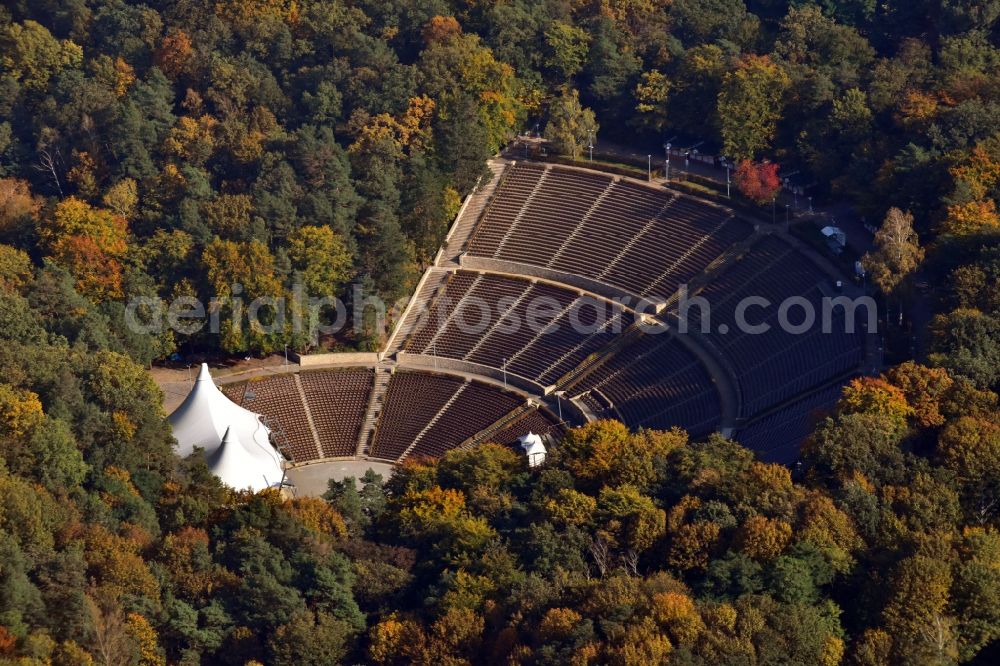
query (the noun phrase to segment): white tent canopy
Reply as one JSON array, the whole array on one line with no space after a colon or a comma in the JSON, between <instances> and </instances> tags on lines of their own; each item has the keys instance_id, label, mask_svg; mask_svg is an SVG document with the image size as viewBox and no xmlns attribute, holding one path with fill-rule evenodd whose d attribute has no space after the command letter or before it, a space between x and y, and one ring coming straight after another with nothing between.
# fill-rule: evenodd
<instances>
[{"instance_id":1,"label":"white tent canopy","mask_svg":"<svg viewBox=\"0 0 1000 666\"><path fill-rule=\"evenodd\" d=\"M541 436L530 431L528 434L519 438L519 442L527 457L529 466L534 467L540 465L545 462L547 451L542 440Z\"/></svg>"},{"instance_id":2,"label":"white tent canopy","mask_svg":"<svg viewBox=\"0 0 1000 666\"><path fill-rule=\"evenodd\" d=\"M191 391L181 405L168 418L178 443L177 452L182 458L190 455L196 447L202 448L209 459L219 449L227 432L241 443L240 447L246 454L246 460L251 461L257 466L252 475L256 478L266 477L271 484L278 484L281 479L282 459L270 443L268 428L261 421L260 416L232 402L216 386L209 372L207 364L202 364L198 377Z\"/></svg>"},{"instance_id":3,"label":"white tent canopy","mask_svg":"<svg viewBox=\"0 0 1000 666\"><path fill-rule=\"evenodd\" d=\"M257 458L245 447L231 428L227 428L220 443L207 458L209 469L226 484L237 489L250 488L256 492L281 483L281 468L268 470L266 466L262 466Z\"/></svg>"}]
</instances>

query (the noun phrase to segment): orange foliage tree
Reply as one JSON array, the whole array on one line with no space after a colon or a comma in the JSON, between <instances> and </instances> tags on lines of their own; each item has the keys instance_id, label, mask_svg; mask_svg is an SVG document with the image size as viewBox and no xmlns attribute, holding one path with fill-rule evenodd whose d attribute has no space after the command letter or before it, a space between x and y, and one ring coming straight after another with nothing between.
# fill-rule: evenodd
<instances>
[{"instance_id":1,"label":"orange foliage tree","mask_svg":"<svg viewBox=\"0 0 1000 666\"><path fill-rule=\"evenodd\" d=\"M70 197L57 205L52 214L43 221L39 234L50 258L57 264L67 269L76 279L77 289L95 301L106 298L117 298L122 296L122 259L126 253L127 224L123 218L107 210L94 207L74 197Z\"/></svg>"},{"instance_id":2,"label":"orange foliage tree","mask_svg":"<svg viewBox=\"0 0 1000 666\"><path fill-rule=\"evenodd\" d=\"M948 207L946 217L939 228L939 232L958 236L968 235L987 230L1000 230L1000 221L995 202L990 199L983 201L975 201L963 204L958 204Z\"/></svg>"},{"instance_id":3,"label":"orange foliage tree","mask_svg":"<svg viewBox=\"0 0 1000 666\"><path fill-rule=\"evenodd\" d=\"M734 180L739 191L749 199L759 205L763 205L775 199L781 187L781 183L778 174L778 164L771 162L754 162L750 160L742 160L738 165L734 175Z\"/></svg>"}]
</instances>

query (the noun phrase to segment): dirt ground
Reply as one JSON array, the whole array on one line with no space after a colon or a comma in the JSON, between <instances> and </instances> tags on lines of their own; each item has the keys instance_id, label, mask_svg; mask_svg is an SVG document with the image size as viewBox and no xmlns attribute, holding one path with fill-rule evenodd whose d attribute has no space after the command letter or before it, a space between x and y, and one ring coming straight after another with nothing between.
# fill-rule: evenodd
<instances>
[{"instance_id":1,"label":"dirt ground","mask_svg":"<svg viewBox=\"0 0 1000 666\"><path fill-rule=\"evenodd\" d=\"M174 364L167 366L154 366L150 371L153 380L160 388L164 396L163 405L165 413L169 415L179 406L190 391L200 369L200 363L182 364ZM283 354L274 354L264 358L236 359L219 362L209 362L210 372L217 383L242 379L265 373L283 370L285 359ZM289 360L289 367L294 364Z\"/></svg>"}]
</instances>

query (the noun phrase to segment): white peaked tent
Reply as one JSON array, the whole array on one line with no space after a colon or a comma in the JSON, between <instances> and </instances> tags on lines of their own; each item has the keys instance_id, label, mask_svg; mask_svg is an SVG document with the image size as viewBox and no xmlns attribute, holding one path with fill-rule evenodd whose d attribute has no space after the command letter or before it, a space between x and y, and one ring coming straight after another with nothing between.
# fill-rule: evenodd
<instances>
[{"instance_id":1,"label":"white peaked tent","mask_svg":"<svg viewBox=\"0 0 1000 666\"><path fill-rule=\"evenodd\" d=\"M518 439L527 456L529 467L535 467L544 463L546 458L547 451L540 435L530 432Z\"/></svg>"},{"instance_id":2,"label":"white peaked tent","mask_svg":"<svg viewBox=\"0 0 1000 666\"><path fill-rule=\"evenodd\" d=\"M281 482L282 459L269 442L269 430L261 421L260 416L232 402L220 391L213 381L206 364L202 364L198 377L192 389L184 401L168 418L178 443L177 452L182 458L190 455L197 446L203 448L206 456L210 459L215 451L220 448L225 434L229 432L241 443L241 447L256 467L252 475L257 478L266 477L272 486Z\"/></svg>"},{"instance_id":3,"label":"white peaked tent","mask_svg":"<svg viewBox=\"0 0 1000 666\"><path fill-rule=\"evenodd\" d=\"M245 447L231 428L227 428L220 443L207 458L209 469L226 484L237 489L250 488L256 492L276 485L281 479L281 469L269 470Z\"/></svg>"}]
</instances>

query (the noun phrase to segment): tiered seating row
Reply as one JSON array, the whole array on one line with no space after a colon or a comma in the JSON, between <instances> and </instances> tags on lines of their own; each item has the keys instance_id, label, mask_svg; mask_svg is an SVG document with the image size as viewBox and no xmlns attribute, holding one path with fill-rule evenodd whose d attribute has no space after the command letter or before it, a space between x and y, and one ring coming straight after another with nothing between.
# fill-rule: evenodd
<instances>
[{"instance_id":1,"label":"tiered seating row","mask_svg":"<svg viewBox=\"0 0 1000 666\"><path fill-rule=\"evenodd\" d=\"M798 457L800 445L813 430L820 417L835 405L840 396L842 386L838 384L798 401L750 425L738 434L737 439L745 446L755 451L766 461L792 465Z\"/></svg>"},{"instance_id":2,"label":"tiered seating row","mask_svg":"<svg viewBox=\"0 0 1000 666\"><path fill-rule=\"evenodd\" d=\"M401 456L464 383L462 379L441 375L398 371L393 374L388 386L384 405L377 424L371 451L371 456L389 460L397 460Z\"/></svg>"},{"instance_id":3,"label":"tiered seating row","mask_svg":"<svg viewBox=\"0 0 1000 666\"><path fill-rule=\"evenodd\" d=\"M530 203L528 203L517 226L496 252L496 258L542 266L546 266L613 180L609 177L600 175L554 169L550 169L543 183Z\"/></svg>"},{"instance_id":4,"label":"tiered seating row","mask_svg":"<svg viewBox=\"0 0 1000 666\"><path fill-rule=\"evenodd\" d=\"M563 431L562 426L557 423L554 417L549 415L538 409L533 409L522 418L490 437L488 441L505 446L517 446L519 438L531 432L542 436L551 435L556 439L560 438Z\"/></svg>"},{"instance_id":5,"label":"tiered seating row","mask_svg":"<svg viewBox=\"0 0 1000 666\"><path fill-rule=\"evenodd\" d=\"M365 417L374 379L373 370L365 368L306 372L301 374L301 382L319 439L324 457L340 457L353 456L356 452L359 430Z\"/></svg>"},{"instance_id":6,"label":"tiered seating row","mask_svg":"<svg viewBox=\"0 0 1000 666\"><path fill-rule=\"evenodd\" d=\"M619 351L610 359L595 369L573 388L573 393L578 396L582 394L584 402L599 415L606 417L614 413L609 407L613 404L629 427L668 428L677 425L696 435L710 431L720 418L720 408L717 395L710 378L700 362L675 340L659 335L644 335L634 343Z\"/></svg>"},{"instance_id":7,"label":"tiered seating row","mask_svg":"<svg viewBox=\"0 0 1000 666\"><path fill-rule=\"evenodd\" d=\"M379 419L371 452L372 457L398 461L409 449L409 456L438 456L456 447L502 418L523 403L523 399L517 395L477 381L467 381L454 377L421 372L398 371L393 374L389 384L382 413Z\"/></svg>"},{"instance_id":8,"label":"tiered seating row","mask_svg":"<svg viewBox=\"0 0 1000 666\"><path fill-rule=\"evenodd\" d=\"M470 249L474 247L476 255L491 256L499 247L505 235L537 184L544 171L544 167L528 164L519 164L506 170L498 187L471 242Z\"/></svg>"},{"instance_id":9,"label":"tiered seating row","mask_svg":"<svg viewBox=\"0 0 1000 666\"><path fill-rule=\"evenodd\" d=\"M411 452L410 456L440 456L496 422L521 404L523 400L510 393L505 393L487 385L472 381L468 383L462 391L426 432Z\"/></svg>"},{"instance_id":10,"label":"tiered seating row","mask_svg":"<svg viewBox=\"0 0 1000 666\"><path fill-rule=\"evenodd\" d=\"M768 237L755 246L750 254L699 293L711 305L711 331L708 336L716 346L726 354L736 371L743 400L743 415L750 416L785 400L806 389L848 371L859 364L862 358L863 340L860 333L844 333L843 312L834 312L834 325L830 333L822 333L822 292L816 287L824 278L807 258L780 239ZM806 332L798 334L783 330L779 324L778 313L780 304L792 297L804 297L810 302L817 320ZM740 301L749 296L766 298L770 306L748 308L745 318L751 324L766 324L771 327L766 333L756 334L740 330L736 323L735 310ZM797 306L792 309L789 317L794 324L800 322L803 311ZM692 325L698 326L699 310L695 306L689 313Z\"/></svg>"},{"instance_id":11,"label":"tiered seating row","mask_svg":"<svg viewBox=\"0 0 1000 666\"><path fill-rule=\"evenodd\" d=\"M598 299L578 295L571 291L543 283L533 284L526 280L495 275L477 275L458 271L449 281L443 295L434 301L427 319L429 325L407 338L406 351L466 360L496 368L505 367L511 372L547 385L602 347L631 322L621 309Z\"/></svg>"},{"instance_id":12,"label":"tiered seating row","mask_svg":"<svg viewBox=\"0 0 1000 666\"><path fill-rule=\"evenodd\" d=\"M274 430L279 430L285 434L283 438L278 436L278 444L283 446L282 453L296 462L315 459L317 454L315 442L308 424L306 412L292 375L288 374L279 374L236 384L226 384L221 387L224 393L232 400L243 407L266 417Z\"/></svg>"},{"instance_id":13,"label":"tiered seating row","mask_svg":"<svg viewBox=\"0 0 1000 666\"><path fill-rule=\"evenodd\" d=\"M508 188L501 187L470 243L469 254L546 267L596 279L638 295L668 298L678 286L698 274L732 244L746 238L751 232L750 225L735 219L727 211L682 196L623 181L614 182L607 176L551 167L542 180L537 179L537 166L518 164L508 170L513 183L530 183L535 196L520 195L525 185L516 189L508 200Z\"/></svg>"}]
</instances>

